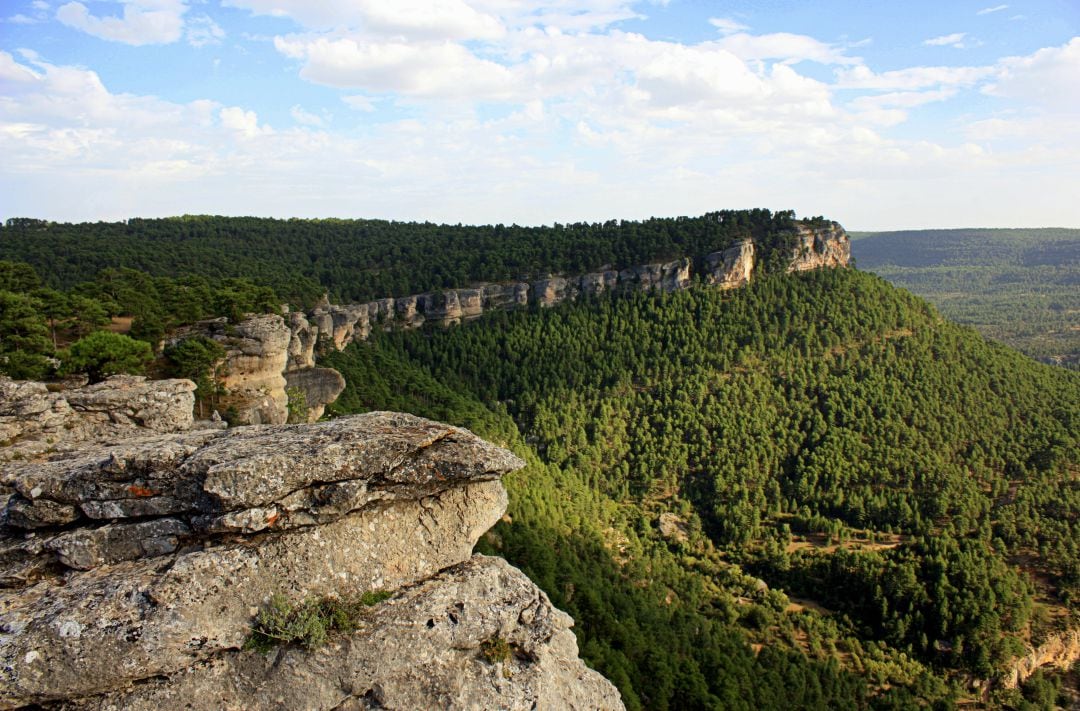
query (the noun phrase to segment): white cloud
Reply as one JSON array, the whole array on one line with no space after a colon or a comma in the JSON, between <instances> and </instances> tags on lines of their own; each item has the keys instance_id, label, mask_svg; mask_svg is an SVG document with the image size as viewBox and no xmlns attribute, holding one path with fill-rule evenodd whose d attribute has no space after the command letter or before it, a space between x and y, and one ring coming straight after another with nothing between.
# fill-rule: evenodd
<instances>
[{"instance_id":1,"label":"white cloud","mask_svg":"<svg viewBox=\"0 0 1080 711\"><path fill-rule=\"evenodd\" d=\"M893 91L911 91L938 86L968 87L992 75L995 70L992 66L976 67L951 66L915 67L876 73L863 64L849 69L841 69L837 71L836 88Z\"/></svg>"},{"instance_id":2,"label":"white cloud","mask_svg":"<svg viewBox=\"0 0 1080 711\"><path fill-rule=\"evenodd\" d=\"M369 0L351 3L233 0L271 10L328 14L319 22L357 12L354 24L312 27L273 39L276 48L307 80L341 88L341 101L362 114L341 112L332 131L325 110L295 103L285 125L270 129L251 108L207 101L180 103L109 91L94 71L51 65L32 53L0 54L0 194L21 214L90 219L193 212L290 216L337 215L475 222L529 222L696 213L722 206L766 205L834 216L855 226L899 226L917 214L940 225L967 221L1022 224L1026 213L981 197L994 191L1051 208L1046 218L1065 223L1080 220L1075 202L1068 199L1080 145L1073 98L1080 41L980 67L908 67L880 73L845 53L852 49L799 35L753 35L743 31L696 44L665 42L603 26L602 18L636 11L632 5L614 0L544 0L530 5L514 0L476 0L468 5L479 15L495 19L500 32L466 40L459 35L482 31L487 24L369 24ZM969 105L972 116L922 140L901 140L891 128L931 102L960 101L983 89L989 96ZM800 60L833 65L830 82L801 73ZM374 109L389 105L406 108L407 120ZM1016 182L1017 170L1049 178ZM993 114L985 104L1029 111ZM574 6L584 7L588 20L572 20ZM62 205L44 196L67 195Z\"/></svg>"},{"instance_id":3,"label":"white cloud","mask_svg":"<svg viewBox=\"0 0 1080 711\"><path fill-rule=\"evenodd\" d=\"M457 40L501 37L505 29L496 17L478 10L461 0L355 0L348 2L337 2L302 0L227 0L223 4L249 10L256 14L291 18L306 28L324 30L342 27L353 27L388 36L430 39L450 39Z\"/></svg>"},{"instance_id":4,"label":"white cloud","mask_svg":"<svg viewBox=\"0 0 1080 711\"><path fill-rule=\"evenodd\" d=\"M807 60L825 64L853 65L861 63L860 59L846 56L842 50L808 36L788 33L777 33L761 35L752 35L745 33L738 33L720 39L718 44L742 59L752 60L759 59L774 59L792 63Z\"/></svg>"},{"instance_id":5,"label":"white cloud","mask_svg":"<svg viewBox=\"0 0 1080 711\"><path fill-rule=\"evenodd\" d=\"M305 110L299 105L293 105L290 110L290 114L295 121L303 125L318 127L324 126L325 122L322 117Z\"/></svg>"},{"instance_id":6,"label":"white cloud","mask_svg":"<svg viewBox=\"0 0 1080 711\"><path fill-rule=\"evenodd\" d=\"M1057 111L1080 112L1080 36L1062 46L1045 48L1025 57L1010 57L1001 61L992 84L985 87L985 92L990 95L1020 100Z\"/></svg>"},{"instance_id":7,"label":"white cloud","mask_svg":"<svg viewBox=\"0 0 1080 711\"><path fill-rule=\"evenodd\" d=\"M188 8L183 0L119 0L123 5L123 12L121 16L108 15L99 17L91 14L87 6L80 2L70 2L57 8L56 18L62 23L102 39L134 45L163 44L174 42L182 37L184 24L183 16Z\"/></svg>"},{"instance_id":8,"label":"white cloud","mask_svg":"<svg viewBox=\"0 0 1080 711\"><path fill-rule=\"evenodd\" d=\"M1006 4L1003 4L989 7L979 10L976 14L980 16L994 13L1002 11L1008 9L1009 6Z\"/></svg>"},{"instance_id":9,"label":"white cloud","mask_svg":"<svg viewBox=\"0 0 1080 711\"><path fill-rule=\"evenodd\" d=\"M185 31L185 38L190 45L198 48L214 44L220 44L226 35L225 31L207 15L203 15L188 18Z\"/></svg>"},{"instance_id":10,"label":"white cloud","mask_svg":"<svg viewBox=\"0 0 1080 711\"><path fill-rule=\"evenodd\" d=\"M724 35L732 34L750 29L747 25L730 18L710 18L709 23L718 29Z\"/></svg>"},{"instance_id":11,"label":"white cloud","mask_svg":"<svg viewBox=\"0 0 1080 711\"><path fill-rule=\"evenodd\" d=\"M399 41L389 41L381 43L363 42L348 38L287 38L277 37L274 45L283 55L306 61L300 76L315 83L344 88L362 88L377 92L392 92L410 96L437 98L464 98L468 100L505 97L514 89L510 71L498 63L478 58L463 46L452 42L428 43L410 43Z\"/></svg>"},{"instance_id":12,"label":"white cloud","mask_svg":"<svg viewBox=\"0 0 1080 711\"><path fill-rule=\"evenodd\" d=\"M956 48L965 48L965 39L968 33L954 33L924 40L923 44L929 46L948 46Z\"/></svg>"},{"instance_id":13,"label":"white cloud","mask_svg":"<svg viewBox=\"0 0 1080 711\"><path fill-rule=\"evenodd\" d=\"M350 108L367 113L374 112L376 108L375 104L370 97L362 95L346 95L341 98Z\"/></svg>"},{"instance_id":14,"label":"white cloud","mask_svg":"<svg viewBox=\"0 0 1080 711\"><path fill-rule=\"evenodd\" d=\"M36 24L40 20L21 14L17 14L4 19L5 22L13 24L24 24L22 25Z\"/></svg>"},{"instance_id":15,"label":"white cloud","mask_svg":"<svg viewBox=\"0 0 1080 711\"><path fill-rule=\"evenodd\" d=\"M274 131L269 127L259 125L256 112L237 107L227 107L220 110L219 115L222 126L246 138L250 138L265 134L270 134Z\"/></svg>"}]
</instances>

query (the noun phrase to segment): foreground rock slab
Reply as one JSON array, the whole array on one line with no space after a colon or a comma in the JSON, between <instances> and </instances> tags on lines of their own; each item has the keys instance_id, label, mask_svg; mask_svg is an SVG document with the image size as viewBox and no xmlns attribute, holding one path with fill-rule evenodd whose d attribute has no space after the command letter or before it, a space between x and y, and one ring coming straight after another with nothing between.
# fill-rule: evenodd
<instances>
[{"instance_id":1,"label":"foreground rock slab","mask_svg":"<svg viewBox=\"0 0 1080 711\"><path fill-rule=\"evenodd\" d=\"M498 477L523 465L519 458L459 428L397 413L371 413L317 424L252 427L145 437L56 454L51 461L9 463L0 470L0 482L15 491L4 509L0 543L0 707L7 708L111 692L157 677L165 678L242 647L258 609L277 593L294 600L408 586L469 558L474 542L503 514L507 497Z\"/></svg>"},{"instance_id":2,"label":"foreground rock slab","mask_svg":"<svg viewBox=\"0 0 1080 711\"><path fill-rule=\"evenodd\" d=\"M189 709L516 709L622 709L622 703L613 685L579 661L570 618L553 607L545 594L502 559L478 556L398 592L394 597L370 609L357 632L334 636L326 647L312 651L293 646L268 653L229 651L186 668L167 679L148 679L122 691L70 701L59 707L91 710L184 708ZM509 654L492 660L483 647L496 639L508 643Z\"/></svg>"}]
</instances>

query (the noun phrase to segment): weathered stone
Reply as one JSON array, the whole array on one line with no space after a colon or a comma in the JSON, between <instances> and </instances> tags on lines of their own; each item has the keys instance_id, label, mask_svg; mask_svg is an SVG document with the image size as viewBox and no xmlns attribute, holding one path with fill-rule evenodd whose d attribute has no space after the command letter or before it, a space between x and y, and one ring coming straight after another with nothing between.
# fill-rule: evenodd
<instances>
[{"instance_id":1,"label":"weathered stone","mask_svg":"<svg viewBox=\"0 0 1080 711\"><path fill-rule=\"evenodd\" d=\"M101 565L170 553L177 549L179 537L192 533L189 526L179 519L165 518L124 525L107 525L99 528L78 530L56 536L46 544L45 548L56 553L61 563L70 568L85 570Z\"/></svg>"},{"instance_id":2,"label":"weathered stone","mask_svg":"<svg viewBox=\"0 0 1080 711\"><path fill-rule=\"evenodd\" d=\"M142 376L118 375L99 383L64 392L64 397L72 409L81 412L104 412L115 422L132 423L136 426L159 432L177 432L189 429L193 423L194 383L187 380L165 380L151 381Z\"/></svg>"},{"instance_id":3,"label":"weathered stone","mask_svg":"<svg viewBox=\"0 0 1080 711\"><path fill-rule=\"evenodd\" d=\"M499 558L476 557L404 590L365 613L360 631L335 636L325 648L312 651L290 647L265 656L256 652L227 652L198 665L183 670L168 680L150 679L126 691L74 701L67 708L157 710L163 708L216 709L522 709L622 709L616 688L580 661L569 617L558 610L526 577ZM511 651L507 659L489 661L481 650L486 641L506 640Z\"/></svg>"},{"instance_id":4,"label":"weathered stone","mask_svg":"<svg viewBox=\"0 0 1080 711\"><path fill-rule=\"evenodd\" d=\"M253 611L277 591L296 599L401 587L467 558L480 535L497 521L505 507L505 492L500 483L488 480L454 487L432 496L385 502L324 525L267 534L257 543L227 543L176 556L151 557L68 574L62 587L48 579L16 592L0 593L0 609L8 631L0 650L0 705L21 704L122 688L133 681L176 672L223 651L240 647L250 630ZM36 663L25 661L36 650Z\"/></svg>"},{"instance_id":5,"label":"weathered stone","mask_svg":"<svg viewBox=\"0 0 1080 711\"><path fill-rule=\"evenodd\" d=\"M281 316L271 314L252 317L232 326L224 325L212 332L212 336L227 348L225 371L221 381L226 393L221 399L221 407L233 412L233 424L280 424L287 420L287 399L283 374L288 361L288 348L293 335Z\"/></svg>"},{"instance_id":6,"label":"weathered stone","mask_svg":"<svg viewBox=\"0 0 1080 711\"><path fill-rule=\"evenodd\" d=\"M709 254L705 258L705 283L724 289L737 288L749 283L753 273L755 248L752 240L744 239L737 242L727 249Z\"/></svg>"},{"instance_id":7,"label":"weathered stone","mask_svg":"<svg viewBox=\"0 0 1080 711\"><path fill-rule=\"evenodd\" d=\"M315 347L317 343L319 332L319 327L310 323L302 312L290 312L287 317L291 335L288 348L287 371L298 370L315 366Z\"/></svg>"},{"instance_id":8,"label":"weathered stone","mask_svg":"<svg viewBox=\"0 0 1080 711\"><path fill-rule=\"evenodd\" d=\"M822 268L847 267L850 261L850 239L842 227L837 222L829 222L825 226L811 227L801 223L796 225L796 235L797 239L788 272L803 271Z\"/></svg>"},{"instance_id":9,"label":"weathered stone","mask_svg":"<svg viewBox=\"0 0 1080 711\"><path fill-rule=\"evenodd\" d=\"M193 425L194 383L187 380L149 380L140 376L114 376L100 383L52 392L43 383L14 381L0 377L0 429L6 446L0 450L0 460L40 457L75 443L96 439L132 436L141 432L171 432L188 430Z\"/></svg>"},{"instance_id":10,"label":"weathered stone","mask_svg":"<svg viewBox=\"0 0 1080 711\"><path fill-rule=\"evenodd\" d=\"M344 378L338 371L328 368L314 367L301 370L287 372L285 375L287 391L295 388L303 394L307 412L305 420L309 422L315 422L323 415L326 405L334 402L347 385Z\"/></svg>"},{"instance_id":11,"label":"weathered stone","mask_svg":"<svg viewBox=\"0 0 1080 711\"><path fill-rule=\"evenodd\" d=\"M77 506L86 517L118 519L157 515L221 516L226 513L271 506L305 488L353 480L375 487L407 489L414 496L426 495L462 481L495 478L522 465L519 459L462 429L404 414L375 412L314 424L204 431L123 441L115 445L92 447L68 457L41 463L10 463L0 470L0 483L19 493L8 505L10 526L12 506L20 506L20 515L35 526L49 526L49 519L33 517L46 500L62 506ZM277 525L289 526L288 516ZM41 515L54 516L52 509Z\"/></svg>"}]
</instances>

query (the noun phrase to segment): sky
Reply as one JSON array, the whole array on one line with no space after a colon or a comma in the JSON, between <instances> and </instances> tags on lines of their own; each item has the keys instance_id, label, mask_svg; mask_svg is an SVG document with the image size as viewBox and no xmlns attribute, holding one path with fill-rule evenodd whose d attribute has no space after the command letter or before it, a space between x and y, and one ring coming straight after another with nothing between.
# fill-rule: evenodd
<instances>
[{"instance_id":1,"label":"sky","mask_svg":"<svg viewBox=\"0 0 1080 711\"><path fill-rule=\"evenodd\" d=\"M713 210L763 207L837 219L849 229L872 230L948 227L1080 227L1080 0L432 0L0 0L0 216L90 221L191 214L364 218L461 223L545 224L699 214Z\"/></svg>"}]
</instances>

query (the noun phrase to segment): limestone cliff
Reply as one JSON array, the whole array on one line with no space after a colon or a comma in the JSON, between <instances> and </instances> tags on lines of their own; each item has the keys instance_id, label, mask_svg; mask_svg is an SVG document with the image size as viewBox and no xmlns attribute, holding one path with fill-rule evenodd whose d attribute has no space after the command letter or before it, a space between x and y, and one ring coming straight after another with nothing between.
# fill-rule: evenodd
<instances>
[{"instance_id":1,"label":"limestone cliff","mask_svg":"<svg viewBox=\"0 0 1080 711\"><path fill-rule=\"evenodd\" d=\"M1064 670L1071 669L1080 659L1080 629L1075 628L1052 635L1036 647L1029 647L1024 655L1012 662L1011 667L1003 682L1005 688L1015 688L1042 667L1048 667Z\"/></svg>"},{"instance_id":2,"label":"limestone cliff","mask_svg":"<svg viewBox=\"0 0 1080 711\"><path fill-rule=\"evenodd\" d=\"M793 251L788 271L802 271L814 269L847 266L850 261L850 238L837 222L829 222L822 226L812 227L802 223L797 224L797 241Z\"/></svg>"},{"instance_id":3,"label":"limestone cliff","mask_svg":"<svg viewBox=\"0 0 1080 711\"><path fill-rule=\"evenodd\" d=\"M335 709L386 708L622 708L614 687L579 661L569 619L520 573L501 560L470 555L476 539L502 515L507 499L498 477L522 465L515 456L462 430L405 414L371 413L312 425L281 425L148 436L54 452L44 461L12 462L0 469L0 484L14 491L5 508L0 533L0 709L33 704L48 708ZM316 649L286 646L267 655L242 649L258 610L276 593L296 602L311 597L346 596L377 589L392 591L392 597L364 614L355 633L335 633L326 646ZM495 639L510 651L495 660L481 651Z\"/></svg>"},{"instance_id":4,"label":"limestone cliff","mask_svg":"<svg viewBox=\"0 0 1080 711\"><path fill-rule=\"evenodd\" d=\"M230 421L239 424L281 424L288 420L288 389L300 394L308 422L317 420L344 389L345 382L331 369L314 367L319 349L341 350L351 343L366 340L374 330L393 327L416 328L426 324L446 326L473 319L490 310L520 308L535 304L544 309L568 300L610 292L640 290L670 292L688 288L697 276L707 285L725 289L743 286L753 278L757 248L749 237L696 261L689 258L641 265L621 270L605 269L576 276L548 275L535 281L487 284L341 306L323 302L308 314L262 315L231 325L220 319L199 324L175 338L196 332L219 341L227 350L221 385L226 389L219 406L230 413ZM837 223L812 226L798 222L792 241L794 245L788 271L847 266L850 259L849 239Z\"/></svg>"},{"instance_id":5,"label":"limestone cliff","mask_svg":"<svg viewBox=\"0 0 1080 711\"><path fill-rule=\"evenodd\" d=\"M698 275L705 284L727 289L743 286L752 280L757 252L754 242L747 237L724 249L707 255L696 262L690 258L640 265L620 270L605 269L577 276L549 275L531 282L489 284L381 300L364 304L334 305L326 303L314 309L306 318L316 329L324 347L341 350L350 343L366 340L375 329L392 327L415 328L425 324L452 325L478 317L488 310L520 308L533 304L545 309L565 301L615 291L653 290L671 292L688 288ZM849 237L839 224L830 222L823 225L796 224L788 271L847 266L850 260Z\"/></svg>"}]
</instances>

